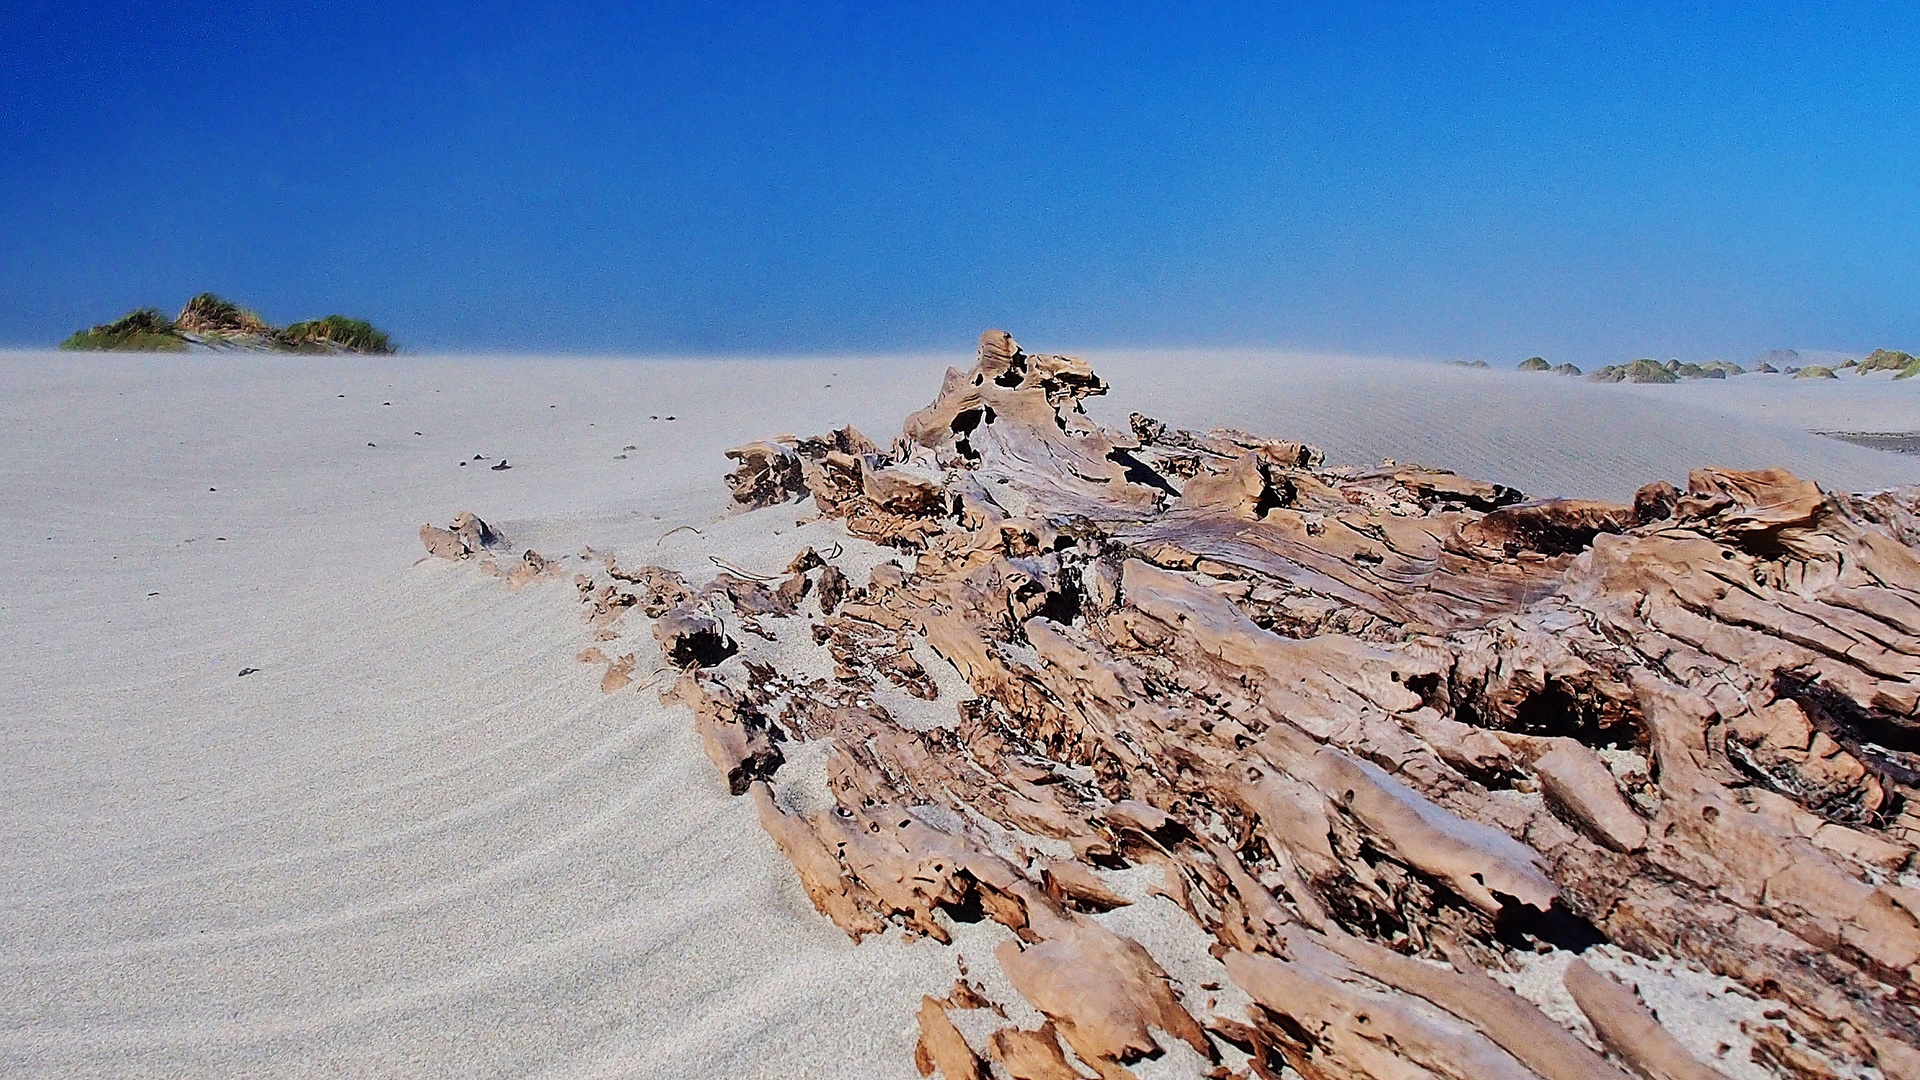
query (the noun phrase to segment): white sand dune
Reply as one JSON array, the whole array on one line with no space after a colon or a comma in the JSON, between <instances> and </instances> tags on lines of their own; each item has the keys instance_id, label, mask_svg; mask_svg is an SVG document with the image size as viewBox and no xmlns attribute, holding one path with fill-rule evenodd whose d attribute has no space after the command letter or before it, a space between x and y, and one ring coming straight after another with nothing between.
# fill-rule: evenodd
<instances>
[{"instance_id":1,"label":"white sand dune","mask_svg":"<svg viewBox=\"0 0 1920 1080\"><path fill-rule=\"evenodd\" d=\"M1920 431L1920 380L1891 383L1887 375L1816 381L1759 375L1667 385L1609 385L1552 375L1453 368L1444 365L1265 353L1202 352L1169 354L1123 353L1100 357L1097 367L1116 390L1092 409L1107 422L1124 424L1126 410L1146 400L1160 418L1186 426L1229 425L1298 438L1323 447L1331 463L1374 464L1383 456L1435 466L1512 485L1535 495L1572 495L1624 499L1649 479L1684 483L1687 470L1700 464L1742 468L1778 465L1835 488L1865 490L1920 479L1920 460L1870 451L1807 433L1814 430Z\"/></svg>"},{"instance_id":2,"label":"white sand dune","mask_svg":"<svg viewBox=\"0 0 1920 1080\"><path fill-rule=\"evenodd\" d=\"M803 544L830 544L835 526L818 522L763 540L765 517L720 521L724 446L779 432L808 433L850 421L880 439L933 394L947 357L722 361L484 358L126 357L0 354L0 528L17 557L0 582L0 1076L912 1076L913 990L949 987L957 950L891 936L855 947L813 910L745 803L725 795L681 714L646 691L601 695L597 669L573 660L586 634L564 579L512 592L466 565L422 561L415 529L468 508L550 557L592 546L705 574L710 554L750 567L777 568ZM1692 464L1782 465L1837 488L1920 482L1920 459L1857 448L1797 428L1920 429L1920 386L1786 383L1632 388L1425 365L1248 354L1090 354L1117 389L1096 411L1111 424L1136 408L1188 426L1227 424L1320 442L1334 461L1420 460L1547 493L1621 497L1651 478L1681 480Z\"/></svg>"}]
</instances>

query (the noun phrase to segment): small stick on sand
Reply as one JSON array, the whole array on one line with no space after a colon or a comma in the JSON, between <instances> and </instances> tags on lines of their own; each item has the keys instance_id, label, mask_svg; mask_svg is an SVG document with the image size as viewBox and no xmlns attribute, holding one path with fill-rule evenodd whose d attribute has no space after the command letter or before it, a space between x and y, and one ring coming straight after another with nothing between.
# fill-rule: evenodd
<instances>
[{"instance_id":1,"label":"small stick on sand","mask_svg":"<svg viewBox=\"0 0 1920 1080\"><path fill-rule=\"evenodd\" d=\"M745 570L717 556L709 555L710 561L724 569L739 576L752 580L763 582L777 580L779 575L762 575Z\"/></svg>"}]
</instances>

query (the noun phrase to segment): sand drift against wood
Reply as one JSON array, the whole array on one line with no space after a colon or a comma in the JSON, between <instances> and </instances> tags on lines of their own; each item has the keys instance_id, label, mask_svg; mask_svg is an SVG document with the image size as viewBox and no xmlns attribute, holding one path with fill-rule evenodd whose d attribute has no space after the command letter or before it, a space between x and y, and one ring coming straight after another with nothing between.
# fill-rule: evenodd
<instances>
[{"instance_id":1,"label":"sand drift against wood","mask_svg":"<svg viewBox=\"0 0 1920 1080\"><path fill-rule=\"evenodd\" d=\"M948 942L963 924L999 924L998 971L917 1003L920 1069L948 1077L1123 1077L1176 1055L1220 1076L1527 1078L1720 1076L1624 983L1575 957L1559 987L1582 1015L1553 1017L1500 981L1543 952L1592 950L1680 961L1739 983L1766 1011L1748 1030L1754 1062L1786 1077L1881 1074L1920 1080L1920 891L1911 886L1920 814L1920 491L1832 494L1782 471L1695 470L1683 491L1654 481L1630 505L1547 499L1424 467L1328 468L1314 447L1230 430L1183 431L1136 414L1127 433L1100 429L1080 405L1107 388L1085 361L1028 354L996 330L885 449L853 430L752 443L730 451L732 506L741 513L801 501L899 556L854 580L837 551L802 550L781 576L730 570L705 583L595 553L605 570L575 578L609 693L643 681L633 653L611 658L624 620L652 620L652 635L723 783L753 806L819 911L855 939L895 929ZM1118 882L1144 874L1210 941L1218 982L1185 983L1104 915L1131 903ZM435 555L484 559L500 537L467 517L422 536ZM821 796L799 799L783 788L801 760L825 763ZM880 700L934 702L942 721L910 724ZM514 585L556 572L531 552L504 572Z\"/></svg>"}]
</instances>

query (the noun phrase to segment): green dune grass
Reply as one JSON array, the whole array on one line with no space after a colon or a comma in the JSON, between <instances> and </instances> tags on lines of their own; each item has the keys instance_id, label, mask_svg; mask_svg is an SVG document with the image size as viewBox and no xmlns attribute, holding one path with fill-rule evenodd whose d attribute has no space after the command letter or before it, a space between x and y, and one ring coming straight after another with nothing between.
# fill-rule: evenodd
<instances>
[{"instance_id":1,"label":"green dune grass","mask_svg":"<svg viewBox=\"0 0 1920 1080\"><path fill-rule=\"evenodd\" d=\"M115 321L75 333L58 346L65 351L101 351L183 352L196 345L265 351L393 354L396 350L389 335L365 321L337 314L320 319L296 322L284 328L275 328L254 312L211 293L202 293L189 300L176 318L169 320L155 308L141 308Z\"/></svg>"}]
</instances>

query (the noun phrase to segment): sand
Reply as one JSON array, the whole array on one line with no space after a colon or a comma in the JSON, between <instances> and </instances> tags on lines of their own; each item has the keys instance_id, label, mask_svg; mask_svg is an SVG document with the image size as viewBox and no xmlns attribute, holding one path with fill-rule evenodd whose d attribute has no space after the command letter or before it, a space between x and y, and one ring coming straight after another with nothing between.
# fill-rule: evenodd
<instances>
[{"instance_id":1,"label":"sand","mask_svg":"<svg viewBox=\"0 0 1920 1080\"><path fill-rule=\"evenodd\" d=\"M601 695L598 669L573 660L586 635L565 578L512 592L469 566L422 560L416 527L472 508L514 541L557 558L589 545L706 574L710 555L763 570L835 532L796 507L718 522L725 445L850 422L884 441L963 356L730 361L479 358L128 357L0 354L0 523L17 556L0 583L0 1075L912 1077L913 992L945 990L959 954L990 969L985 938L950 949L889 935L856 948L813 910L744 801L727 797L680 713L646 690ZM1095 410L1109 424L1138 408L1186 425L1231 424L1320 443L1333 461L1421 460L1544 493L1623 497L1648 478L1682 479L1691 464L1782 465L1837 488L1920 482L1920 460L1813 436L1800 429L1920 430L1920 385L1744 378L1679 387L1623 387L1432 365L1261 354L1086 354L1118 389Z\"/></svg>"},{"instance_id":2,"label":"sand","mask_svg":"<svg viewBox=\"0 0 1920 1080\"><path fill-rule=\"evenodd\" d=\"M1329 461L1372 465L1382 457L1427 464L1515 486L1534 495L1572 495L1624 499L1650 478L1682 482L1692 466L1787 467L1825 485L1861 490L1914 481L1920 464L1883 452L1863 452L1809 431L1920 431L1920 380L1890 382L1890 374L1816 381L1761 374L1657 386L1595 384L1579 378L1388 361L1277 354L1215 352L1161 355L1123 353L1100 357L1098 368L1117 391L1093 410L1110 423L1124 423L1128 401L1149 400L1162 418L1186 426L1232 425L1311 442L1325 449Z\"/></svg>"}]
</instances>

